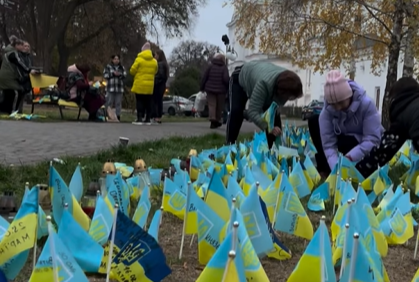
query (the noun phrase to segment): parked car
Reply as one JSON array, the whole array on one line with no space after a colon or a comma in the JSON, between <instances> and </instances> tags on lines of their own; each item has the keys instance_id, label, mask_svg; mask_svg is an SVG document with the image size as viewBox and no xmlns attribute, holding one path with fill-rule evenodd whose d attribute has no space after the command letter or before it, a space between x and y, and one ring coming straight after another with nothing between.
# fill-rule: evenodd
<instances>
[{"instance_id":1,"label":"parked car","mask_svg":"<svg viewBox=\"0 0 419 282\"><path fill-rule=\"evenodd\" d=\"M202 117L207 118L209 115L209 110L207 102L203 111L199 113L196 113L195 109L192 110L194 114L198 114L199 117ZM198 94L194 94L190 96L189 99L193 104L194 106L196 98Z\"/></svg>"},{"instance_id":2,"label":"parked car","mask_svg":"<svg viewBox=\"0 0 419 282\"><path fill-rule=\"evenodd\" d=\"M306 120L316 115L319 115L322 110L324 106L324 102L323 101L313 100L313 101L308 104L308 105L303 107L302 112L302 120Z\"/></svg>"},{"instance_id":3,"label":"parked car","mask_svg":"<svg viewBox=\"0 0 419 282\"><path fill-rule=\"evenodd\" d=\"M194 103L188 99L180 96L176 96L166 95L163 98L163 113L166 114L173 116L179 114L184 114L188 116L192 115L192 111Z\"/></svg>"}]
</instances>

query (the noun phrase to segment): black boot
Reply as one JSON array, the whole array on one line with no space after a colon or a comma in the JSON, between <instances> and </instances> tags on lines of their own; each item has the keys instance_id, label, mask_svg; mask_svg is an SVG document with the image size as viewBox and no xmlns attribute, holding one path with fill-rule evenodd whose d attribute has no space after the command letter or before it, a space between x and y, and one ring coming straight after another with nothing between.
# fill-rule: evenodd
<instances>
[{"instance_id":1,"label":"black boot","mask_svg":"<svg viewBox=\"0 0 419 282\"><path fill-rule=\"evenodd\" d=\"M216 129L218 127L216 122L212 121L211 121L210 125L210 129Z\"/></svg>"},{"instance_id":2,"label":"black boot","mask_svg":"<svg viewBox=\"0 0 419 282\"><path fill-rule=\"evenodd\" d=\"M118 121L120 121L120 116L117 116Z\"/></svg>"}]
</instances>

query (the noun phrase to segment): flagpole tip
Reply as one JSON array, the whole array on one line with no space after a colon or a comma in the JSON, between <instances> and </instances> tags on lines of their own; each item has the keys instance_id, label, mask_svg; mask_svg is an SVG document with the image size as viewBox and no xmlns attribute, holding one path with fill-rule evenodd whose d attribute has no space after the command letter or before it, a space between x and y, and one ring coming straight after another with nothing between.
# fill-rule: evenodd
<instances>
[{"instance_id":1,"label":"flagpole tip","mask_svg":"<svg viewBox=\"0 0 419 282\"><path fill-rule=\"evenodd\" d=\"M239 222L238 221L234 221L233 226L235 228L239 227Z\"/></svg>"},{"instance_id":2,"label":"flagpole tip","mask_svg":"<svg viewBox=\"0 0 419 282\"><path fill-rule=\"evenodd\" d=\"M351 201L353 203L355 203L356 199L355 201L355 198L352 198Z\"/></svg>"},{"instance_id":3,"label":"flagpole tip","mask_svg":"<svg viewBox=\"0 0 419 282\"><path fill-rule=\"evenodd\" d=\"M162 207L161 205L160 210L163 211L164 209L163 205Z\"/></svg>"},{"instance_id":4,"label":"flagpole tip","mask_svg":"<svg viewBox=\"0 0 419 282\"><path fill-rule=\"evenodd\" d=\"M235 203L236 203L236 198L232 198L232 202Z\"/></svg>"},{"instance_id":5,"label":"flagpole tip","mask_svg":"<svg viewBox=\"0 0 419 282\"><path fill-rule=\"evenodd\" d=\"M234 259L236 256L236 252L233 250L231 250L231 252L230 250L228 254L229 258L230 258Z\"/></svg>"},{"instance_id":6,"label":"flagpole tip","mask_svg":"<svg viewBox=\"0 0 419 282\"><path fill-rule=\"evenodd\" d=\"M82 165L80 164L82 163L78 162L78 166Z\"/></svg>"},{"instance_id":7,"label":"flagpole tip","mask_svg":"<svg viewBox=\"0 0 419 282\"><path fill-rule=\"evenodd\" d=\"M29 186L29 182L26 182L25 185L28 186Z\"/></svg>"},{"instance_id":8,"label":"flagpole tip","mask_svg":"<svg viewBox=\"0 0 419 282\"><path fill-rule=\"evenodd\" d=\"M353 238L355 239L359 239L359 234L358 233L354 233Z\"/></svg>"},{"instance_id":9,"label":"flagpole tip","mask_svg":"<svg viewBox=\"0 0 419 282\"><path fill-rule=\"evenodd\" d=\"M117 205L116 203L114 206L115 209L118 209L119 207L118 203Z\"/></svg>"},{"instance_id":10,"label":"flagpole tip","mask_svg":"<svg viewBox=\"0 0 419 282\"><path fill-rule=\"evenodd\" d=\"M352 202L352 200L348 199L347 202L347 203L349 206Z\"/></svg>"},{"instance_id":11,"label":"flagpole tip","mask_svg":"<svg viewBox=\"0 0 419 282\"><path fill-rule=\"evenodd\" d=\"M326 220L326 216L324 215L322 215L321 218L321 220L325 221Z\"/></svg>"},{"instance_id":12,"label":"flagpole tip","mask_svg":"<svg viewBox=\"0 0 419 282\"><path fill-rule=\"evenodd\" d=\"M46 219L47 222L51 222L52 219L51 216L47 216Z\"/></svg>"},{"instance_id":13,"label":"flagpole tip","mask_svg":"<svg viewBox=\"0 0 419 282\"><path fill-rule=\"evenodd\" d=\"M97 190L97 196L100 196L101 192L100 190Z\"/></svg>"},{"instance_id":14,"label":"flagpole tip","mask_svg":"<svg viewBox=\"0 0 419 282\"><path fill-rule=\"evenodd\" d=\"M346 230L347 229L349 228L349 224L347 222L345 225Z\"/></svg>"},{"instance_id":15,"label":"flagpole tip","mask_svg":"<svg viewBox=\"0 0 419 282\"><path fill-rule=\"evenodd\" d=\"M64 208L68 208L68 203L65 203L64 206Z\"/></svg>"}]
</instances>

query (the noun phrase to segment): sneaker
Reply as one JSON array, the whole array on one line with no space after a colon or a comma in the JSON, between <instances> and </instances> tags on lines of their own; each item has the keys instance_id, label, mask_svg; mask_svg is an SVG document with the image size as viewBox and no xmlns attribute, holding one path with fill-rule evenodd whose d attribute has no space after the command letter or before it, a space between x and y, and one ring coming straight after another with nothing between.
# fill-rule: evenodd
<instances>
[{"instance_id":1,"label":"sneaker","mask_svg":"<svg viewBox=\"0 0 419 282\"><path fill-rule=\"evenodd\" d=\"M151 121L150 120L146 120L145 122L144 120L144 124L149 125L151 125Z\"/></svg>"},{"instance_id":2,"label":"sneaker","mask_svg":"<svg viewBox=\"0 0 419 282\"><path fill-rule=\"evenodd\" d=\"M151 122L147 122L149 123L146 123L146 125L151 125Z\"/></svg>"},{"instance_id":3,"label":"sneaker","mask_svg":"<svg viewBox=\"0 0 419 282\"><path fill-rule=\"evenodd\" d=\"M138 122L136 121L131 123L134 125L143 125L143 123L142 122Z\"/></svg>"}]
</instances>

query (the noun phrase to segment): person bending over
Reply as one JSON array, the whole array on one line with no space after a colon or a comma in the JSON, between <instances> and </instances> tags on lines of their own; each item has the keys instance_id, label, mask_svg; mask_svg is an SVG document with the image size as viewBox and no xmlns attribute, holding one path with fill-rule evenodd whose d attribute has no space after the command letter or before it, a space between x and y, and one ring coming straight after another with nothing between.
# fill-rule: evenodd
<instances>
[{"instance_id":1,"label":"person bending over","mask_svg":"<svg viewBox=\"0 0 419 282\"><path fill-rule=\"evenodd\" d=\"M245 106L249 99L249 104L247 114L248 120L252 122L262 130L267 130L268 126L262 117L263 113L275 102L282 107L286 102L301 98L303 95L302 83L300 77L294 72L268 62L263 62L253 61L236 68L231 76L229 86L229 95L230 113L227 122L226 140L227 144L232 144L236 142L243 122ZM271 132L267 132L268 146L272 147L276 137L281 134L281 125L280 113L277 111L275 119L274 128Z\"/></svg>"},{"instance_id":2,"label":"person bending over","mask_svg":"<svg viewBox=\"0 0 419 282\"><path fill-rule=\"evenodd\" d=\"M389 95L390 102L389 111L390 125L389 129L385 131L381 138L381 140L361 161L356 164L358 171L366 178L371 175L374 171L388 163L408 139L412 139L412 145L416 151L419 151L419 84L415 79L408 77L403 77L398 80L391 89Z\"/></svg>"}]
</instances>

